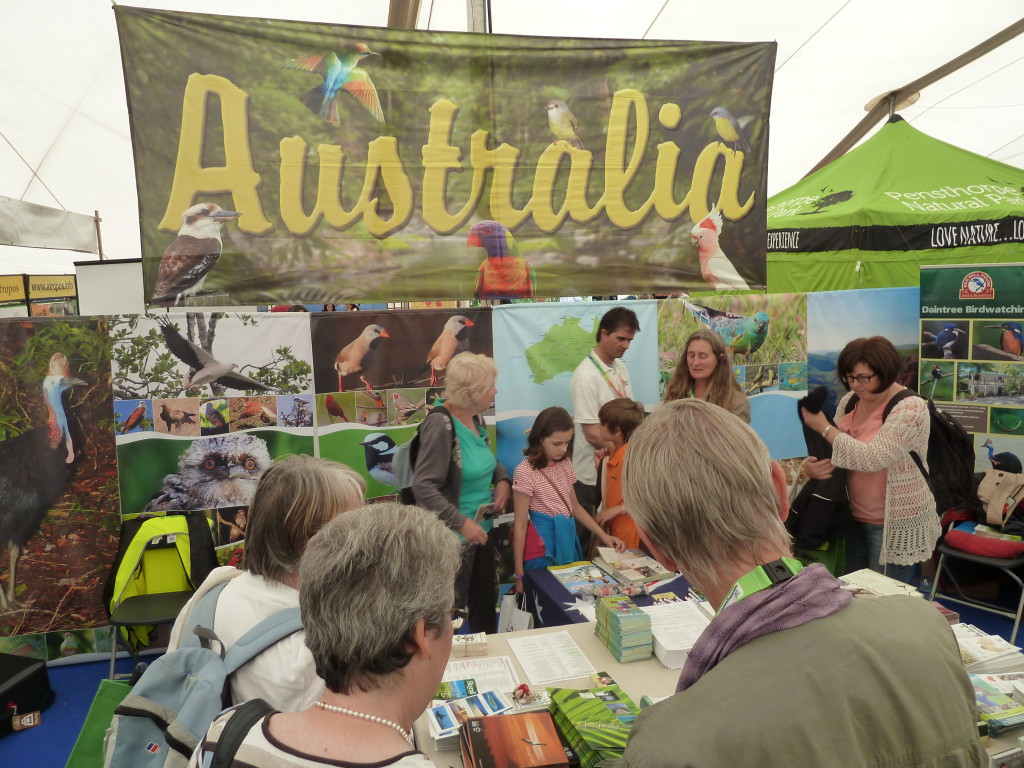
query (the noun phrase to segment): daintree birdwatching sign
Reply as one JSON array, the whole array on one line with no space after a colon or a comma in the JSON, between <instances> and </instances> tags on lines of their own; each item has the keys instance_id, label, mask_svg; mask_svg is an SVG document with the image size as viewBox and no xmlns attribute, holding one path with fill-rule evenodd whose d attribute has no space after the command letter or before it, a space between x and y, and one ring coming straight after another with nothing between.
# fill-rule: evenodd
<instances>
[{"instance_id":1,"label":"daintree birdwatching sign","mask_svg":"<svg viewBox=\"0 0 1024 768\"><path fill-rule=\"evenodd\" d=\"M776 44L572 40L387 30L155 11L116 6L135 146L147 300L164 305L203 303L205 293L237 303L491 298L763 288L768 117Z\"/></svg>"}]
</instances>

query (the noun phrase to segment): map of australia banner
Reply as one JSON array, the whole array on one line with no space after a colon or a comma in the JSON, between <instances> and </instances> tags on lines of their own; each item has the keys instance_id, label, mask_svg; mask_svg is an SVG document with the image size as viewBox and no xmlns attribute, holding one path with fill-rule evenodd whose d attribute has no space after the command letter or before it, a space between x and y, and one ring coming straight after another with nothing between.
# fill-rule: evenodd
<instances>
[{"instance_id":1,"label":"map of australia banner","mask_svg":"<svg viewBox=\"0 0 1024 768\"><path fill-rule=\"evenodd\" d=\"M379 29L168 12L116 6L135 154L147 302L153 305L213 305L340 301L450 299L673 292L682 289L762 289L765 283L765 202L769 109L776 44L599 40L533 38Z\"/></svg>"}]
</instances>

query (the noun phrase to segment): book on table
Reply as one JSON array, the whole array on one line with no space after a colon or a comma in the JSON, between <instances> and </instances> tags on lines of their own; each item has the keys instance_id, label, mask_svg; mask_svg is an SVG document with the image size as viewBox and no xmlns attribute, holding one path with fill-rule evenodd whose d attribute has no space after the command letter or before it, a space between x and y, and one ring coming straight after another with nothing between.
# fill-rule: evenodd
<instances>
[{"instance_id":1,"label":"book on table","mask_svg":"<svg viewBox=\"0 0 1024 768\"><path fill-rule=\"evenodd\" d=\"M597 547L598 556L594 558L594 564L607 573L618 582L626 586L634 586L671 578L677 574L667 570L656 560L648 556L638 549L630 550L620 553L611 548Z\"/></svg>"},{"instance_id":2,"label":"book on table","mask_svg":"<svg viewBox=\"0 0 1024 768\"><path fill-rule=\"evenodd\" d=\"M594 563L587 561L585 562L575 562L559 566L549 566L547 570L572 594L580 594L585 590L591 589L605 585L617 584L614 579L596 567Z\"/></svg>"},{"instance_id":3,"label":"book on table","mask_svg":"<svg viewBox=\"0 0 1024 768\"><path fill-rule=\"evenodd\" d=\"M543 710L513 714L470 718L460 727L460 742L465 768L572 768L579 765L579 759L575 751L558 730L550 713Z\"/></svg>"}]
</instances>

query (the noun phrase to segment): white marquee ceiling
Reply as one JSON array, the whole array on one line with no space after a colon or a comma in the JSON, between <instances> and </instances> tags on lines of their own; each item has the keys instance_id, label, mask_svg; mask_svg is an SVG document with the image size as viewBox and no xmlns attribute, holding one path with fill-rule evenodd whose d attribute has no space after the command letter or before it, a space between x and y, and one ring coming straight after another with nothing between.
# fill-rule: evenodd
<instances>
[{"instance_id":1,"label":"white marquee ceiling","mask_svg":"<svg viewBox=\"0 0 1024 768\"><path fill-rule=\"evenodd\" d=\"M718 5L688 0L492 0L492 25L495 33L554 36L753 41L776 40L779 46L771 120L769 194L781 191L801 178L864 117L864 105L877 95L904 86L1019 20L1023 5L1005 0L743 0ZM83 213L101 212L103 248L109 258L140 257L133 161L117 36L110 0L36 0L30 4L6 0L0 12L0 195ZM923 91L919 102L899 112L917 128L946 142L1024 168L1024 35ZM387 0L290 0L223 0L214 6L197 0L139 0L135 4L167 9L380 26L387 23ZM84 255L0 246L0 274L69 272ZM466 30L465 0L422 0L419 28Z\"/></svg>"}]
</instances>

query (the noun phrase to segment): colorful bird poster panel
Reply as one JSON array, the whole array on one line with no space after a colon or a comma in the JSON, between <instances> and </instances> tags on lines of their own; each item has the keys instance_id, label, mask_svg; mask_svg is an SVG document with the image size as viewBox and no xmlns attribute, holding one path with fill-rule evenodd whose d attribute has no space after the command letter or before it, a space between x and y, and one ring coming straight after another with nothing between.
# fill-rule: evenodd
<instances>
[{"instance_id":1,"label":"colorful bird poster panel","mask_svg":"<svg viewBox=\"0 0 1024 768\"><path fill-rule=\"evenodd\" d=\"M494 308L494 334L499 374L496 397L499 459L511 472L521 460L527 434L538 412L549 406L561 406L572 412L570 385L573 372L594 347L601 317L622 302L594 301L499 305ZM622 359L628 368L634 398L652 408L659 400L657 363L658 343L657 302L649 300L631 300L625 304L636 313L640 328Z\"/></svg>"},{"instance_id":2,"label":"colorful bird poster panel","mask_svg":"<svg viewBox=\"0 0 1024 768\"><path fill-rule=\"evenodd\" d=\"M667 385L679 365L685 365L686 343L690 335L699 329L710 329L718 334L731 355L734 375L750 400L751 424L768 446L774 459L805 455L806 451L799 424L795 419L795 401L807 392L807 297L803 294L750 294L662 300L659 305L658 318L659 364L662 386Z\"/></svg>"},{"instance_id":3,"label":"colorful bird poster panel","mask_svg":"<svg viewBox=\"0 0 1024 768\"><path fill-rule=\"evenodd\" d=\"M920 391L940 403L944 411L956 417L973 436L975 444L975 469L979 472L994 468L1017 474L1024 459L1024 280L1019 266L965 265L960 267L921 268L920 332Z\"/></svg>"},{"instance_id":4,"label":"colorful bird poster panel","mask_svg":"<svg viewBox=\"0 0 1024 768\"><path fill-rule=\"evenodd\" d=\"M197 510L246 507L260 476L273 459L292 453L314 453L313 368L308 314L191 313L111 317L112 362L122 514L168 510Z\"/></svg>"},{"instance_id":5,"label":"colorful bird poster panel","mask_svg":"<svg viewBox=\"0 0 1024 768\"><path fill-rule=\"evenodd\" d=\"M147 302L154 306L175 306L517 298L763 288L765 284L766 172L775 43L644 41L540 38L368 28L151 10L117 5L116 9L136 160Z\"/></svg>"},{"instance_id":6,"label":"colorful bird poster panel","mask_svg":"<svg viewBox=\"0 0 1024 768\"><path fill-rule=\"evenodd\" d=\"M368 499L396 494L392 462L395 450L415 435L415 428L444 397L447 367L453 357L462 352L493 356L490 309L447 308L426 310L317 314L311 317L316 391L316 418L320 455L347 464L365 476Z\"/></svg>"},{"instance_id":7,"label":"colorful bird poster panel","mask_svg":"<svg viewBox=\"0 0 1024 768\"><path fill-rule=\"evenodd\" d=\"M0 636L32 636L2 646L2 651L49 659L65 655L60 648L64 633L107 624L101 595L109 566L115 556L120 522L111 400L110 343L106 318L0 319L0 547ZM90 629L78 639L91 649L97 644ZM62 637L51 644L45 633L59 631Z\"/></svg>"}]
</instances>

